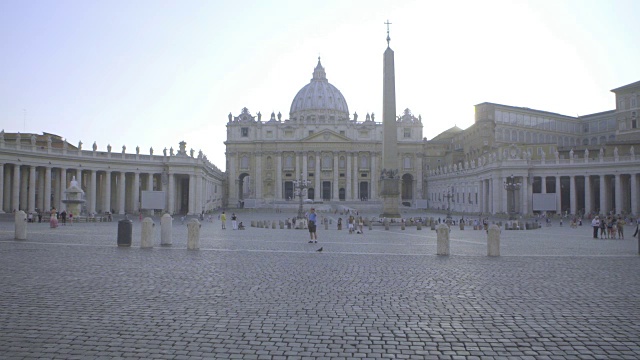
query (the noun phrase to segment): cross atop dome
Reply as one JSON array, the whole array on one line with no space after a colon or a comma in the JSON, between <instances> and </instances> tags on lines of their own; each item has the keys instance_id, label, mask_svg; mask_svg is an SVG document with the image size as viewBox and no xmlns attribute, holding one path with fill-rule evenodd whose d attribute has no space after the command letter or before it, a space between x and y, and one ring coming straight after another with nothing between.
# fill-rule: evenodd
<instances>
[{"instance_id":1,"label":"cross atop dome","mask_svg":"<svg viewBox=\"0 0 640 360\"><path fill-rule=\"evenodd\" d=\"M389 25L393 24L391 23L387 20L385 23L387 26L387 37L386 39L388 43L388 48L390 45L390 38L389 31L390 33Z\"/></svg>"}]
</instances>

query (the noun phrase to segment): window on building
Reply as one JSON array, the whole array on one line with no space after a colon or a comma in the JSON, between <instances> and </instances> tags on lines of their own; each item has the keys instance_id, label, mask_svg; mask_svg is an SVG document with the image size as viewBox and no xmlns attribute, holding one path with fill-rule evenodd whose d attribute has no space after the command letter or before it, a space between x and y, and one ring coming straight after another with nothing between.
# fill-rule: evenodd
<instances>
[{"instance_id":1,"label":"window on building","mask_svg":"<svg viewBox=\"0 0 640 360\"><path fill-rule=\"evenodd\" d=\"M287 155L285 158L285 168L288 169L292 169L293 167L293 156L291 155Z\"/></svg>"},{"instance_id":2,"label":"window on building","mask_svg":"<svg viewBox=\"0 0 640 360\"><path fill-rule=\"evenodd\" d=\"M309 170L313 170L315 167L315 158L312 156L311 155L308 159L308 168Z\"/></svg>"},{"instance_id":3,"label":"window on building","mask_svg":"<svg viewBox=\"0 0 640 360\"><path fill-rule=\"evenodd\" d=\"M411 129L409 128L405 128L404 131L404 138L411 138Z\"/></svg>"},{"instance_id":4,"label":"window on building","mask_svg":"<svg viewBox=\"0 0 640 360\"><path fill-rule=\"evenodd\" d=\"M339 167L340 169L344 169L346 166L346 161L344 156L341 156L339 159Z\"/></svg>"},{"instance_id":5,"label":"window on building","mask_svg":"<svg viewBox=\"0 0 640 360\"><path fill-rule=\"evenodd\" d=\"M403 160L403 168L406 169L411 169L411 158L409 156L405 156Z\"/></svg>"},{"instance_id":6,"label":"window on building","mask_svg":"<svg viewBox=\"0 0 640 360\"><path fill-rule=\"evenodd\" d=\"M368 158L366 155L360 157L360 168L368 168L369 165Z\"/></svg>"},{"instance_id":7,"label":"window on building","mask_svg":"<svg viewBox=\"0 0 640 360\"><path fill-rule=\"evenodd\" d=\"M249 135L249 128L247 127L242 127L241 130L241 136L244 137L248 137Z\"/></svg>"},{"instance_id":8,"label":"window on building","mask_svg":"<svg viewBox=\"0 0 640 360\"><path fill-rule=\"evenodd\" d=\"M321 167L324 169L331 169L332 167L332 160L330 155L326 154L322 156L321 163Z\"/></svg>"},{"instance_id":9,"label":"window on building","mask_svg":"<svg viewBox=\"0 0 640 360\"><path fill-rule=\"evenodd\" d=\"M249 167L249 160L248 156L245 155L241 157L241 169L248 169Z\"/></svg>"},{"instance_id":10,"label":"window on building","mask_svg":"<svg viewBox=\"0 0 640 360\"><path fill-rule=\"evenodd\" d=\"M270 130L266 132L266 137L269 138L273 138L273 131L270 131Z\"/></svg>"},{"instance_id":11,"label":"window on building","mask_svg":"<svg viewBox=\"0 0 640 360\"><path fill-rule=\"evenodd\" d=\"M309 133L309 137L310 136L314 134L314 130L309 130L308 135Z\"/></svg>"}]
</instances>

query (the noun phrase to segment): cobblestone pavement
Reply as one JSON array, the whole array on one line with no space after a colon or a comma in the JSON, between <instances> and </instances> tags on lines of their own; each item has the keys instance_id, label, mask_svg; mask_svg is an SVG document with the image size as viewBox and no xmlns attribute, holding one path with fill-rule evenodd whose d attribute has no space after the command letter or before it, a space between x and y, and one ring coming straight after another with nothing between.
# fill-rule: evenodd
<instances>
[{"instance_id":1,"label":"cobblestone pavement","mask_svg":"<svg viewBox=\"0 0 640 360\"><path fill-rule=\"evenodd\" d=\"M200 250L186 251L187 227L174 220L172 247L160 246L160 223L156 219L154 249L140 249L140 222L133 222L133 247L117 248L117 223L86 223L52 229L46 224L28 224L28 240L14 241L13 223L0 223L0 359L42 358L185 358L294 359L298 358L533 359L640 359L640 258L632 226L627 227L627 240L593 240L590 226L574 228L554 226L530 231L501 231L501 257L487 257L486 232L454 229L451 233L451 257L436 256L435 231L376 227L362 235L336 230L335 221L328 230L319 225L319 244L309 244L307 231L252 228L249 221L283 219L293 214L241 212L238 217L247 227L245 231L222 230L218 220L202 223Z\"/></svg>"}]
</instances>

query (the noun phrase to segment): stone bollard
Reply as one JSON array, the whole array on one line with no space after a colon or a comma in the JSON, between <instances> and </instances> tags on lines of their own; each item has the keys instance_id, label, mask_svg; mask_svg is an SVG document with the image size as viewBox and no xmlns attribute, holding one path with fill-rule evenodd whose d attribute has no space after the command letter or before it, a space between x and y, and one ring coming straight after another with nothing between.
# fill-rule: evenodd
<instances>
[{"instance_id":1,"label":"stone bollard","mask_svg":"<svg viewBox=\"0 0 640 360\"><path fill-rule=\"evenodd\" d=\"M401 222L401 230L405 230L405 222Z\"/></svg>"},{"instance_id":2,"label":"stone bollard","mask_svg":"<svg viewBox=\"0 0 640 360\"><path fill-rule=\"evenodd\" d=\"M200 229L201 225L197 219L193 219L187 224L188 230L188 235L187 250L199 250L199 245Z\"/></svg>"},{"instance_id":3,"label":"stone bollard","mask_svg":"<svg viewBox=\"0 0 640 360\"><path fill-rule=\"evenodd\" d=\"M255 220L251 220L250 225L252 227L256 227L256 222Z\"/></svg>"},{"instance_id":4,"label":"stone bollard","mask_svg":"<svg viewBox=\"0 0 640 360\"><path fill-rule=\"evenodd\" d=\"M25 212L21 210L17 212L16 212L14 217L15 227L15 239L18 240L26 240L27 238L27 216Z\"/></svg>"},{"instance_id":5,"label":"stone bollard","mask_svg":"<svg viewBox=\"0 0 640 360\"><path fill-rule=\"evenodd\" d=\"M328 230L329 226L329 223L325 218L324 223L324 229L327 230Z\"/></svg>"},{"instance_id":6,"label":"stone bollard","mask_svg":"<svg viewBox=\"0 0 640 360\"><path fill-rule=\"evenodd\" d=\"M276 221L274 221L276 220L272 221L272 226L271 227L272 229L276 229Z\"/></svg>"},{"instance_id":7,"label":"stone bollard","mask_svg":"<svg viewBox=\"0 0 640 360\"><path fill-rule=\"evenodd\" d=\"M389 230L390 227L389 222L388 220L385 220L384 223L385 230Z\"/></svg>"},{"instance_id":8,"label":"stone bollard","mask_svg":"<svg viewBox=\"0 0 640 360\"><path fill-rule=\"evenodd\" d=\"M280 229L284 229L284 221L280 220L279 223L279 227Z\"/></svg>"},{"instance_id":9,"label":"stone bollard","mask_svg":"<svg viewBox=\"0 0 640 360\"><path fill-rule=\"evenodd\" d=\"M368 221L368 230L372 230L372 222L370 221Z\"/></svg>"},{"instance_id":10,"label":"stone bollard","mask_svg":"<svg viewBox=\"0 0 640 360\"><path fill-rule=\"evenodd\" d=\"M422 224L421 222L417 222L416 227L417 230L422 230Z\"/></svg>"},{"instance_id":11,"label":"stone bollard","mask_svg":"<svg viewBox=\"0 0 640 360\"><path fill-rule=\"evenodd\" d=\"M161 223L161 246L172 246L172 216L167 213L162 216L160 221Z\"/></svg>"},{"instance_id":12,"label":"stone bollard","mask_svg":"<svg viewBox=\"0 0 640 360\"><path fill-rule=\"evenodd\" d=\"M496 225L490 225L488 229L488 256L500 256L500 228Z\"/></svg>"},{"instance_id":13,"label":"stone bollard","mask_svg":"<svg viewBox=\"0 0 640 360\"><path fill-rule=\"evenodd\" d=\"M152 219L147 217L142 221L141 232L141 239L140 248L153 248L153 238L154 232L153 230L155 225Z\"/></svg>"},{"instance_id":14,"label":"stone bollard","mask_svg":"<svg viewBox=\"0 0 640 360\"><path fill-rule=\"evenodd\" d=\"M437 232L437 255L444 255L448 256L450 253L450 242L449 238L450 232L448 225L443 224L438 225L436 230Z\"/></svg>"}]
</instances>

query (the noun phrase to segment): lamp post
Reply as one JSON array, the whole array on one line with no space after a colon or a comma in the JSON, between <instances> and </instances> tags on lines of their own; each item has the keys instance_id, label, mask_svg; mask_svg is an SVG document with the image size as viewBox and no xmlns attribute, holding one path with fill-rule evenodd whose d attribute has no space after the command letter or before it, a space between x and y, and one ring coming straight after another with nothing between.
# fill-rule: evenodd
<instances>
[{"instance_id":1,"label":"lamp post","mask_svg":"<svg viewBox=\"0 0 640 360\"><path fill-rule=\"evenodd\" d=\"M507 177L506 181L504 181L504 188L507 192L508 200L509 198L509 194L511 194L511 206L508 205L508 210L509 220L515 220L515 192L521 188L522 183L515 181L514 175L509 176L511 177Z\"/></svg>"},{"instance_id":2,"label":"lamp post","mask_svg":"<svg viewBox=\"0 0 640 360\"><path fill-rule=\"evenodd\" d=\"M299 180L294 180L293 182L295 195L299 196L299 207L297 217L297 219L301 219L305 218L303 208L303 197L306 193L307 189L310 185L310 181L302 179L302 175L301 174Z\"/></svg>"},{"instance_id":3,"label":"lamp post","mask_svg":"<svg viewBox=\"0 0 640 360\"><path fill-rule=\"evenodd\" d=\"M446 218L448 223L450 222L452 218L451 211L450 201L453 196L452 191L453 193L453 188L450 189L452 190L448 190L446 197L448 201L447 214Z\"/></svg>"}]
</instances>

